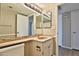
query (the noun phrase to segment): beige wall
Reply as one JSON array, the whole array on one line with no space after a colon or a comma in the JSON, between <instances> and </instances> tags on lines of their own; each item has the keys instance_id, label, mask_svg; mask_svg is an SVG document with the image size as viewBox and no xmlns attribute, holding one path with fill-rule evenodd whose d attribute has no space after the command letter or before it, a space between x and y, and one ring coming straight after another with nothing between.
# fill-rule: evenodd
<instances>
[{"instance_id":1,"label":"beige wall","mask_svg":"<svg viewBox=\"0 0 79 59\"><path fill-rule=\"evenodd\" d=\"M58 55L58 45L57 41L58 43L57 38L57 25L58 15L58 11L57 7L58 5L57 4L53 6L52 13L52 27L51 34L54 36L56 36L56 39L54 41L54 46L55 50L54 48L54 54L57 55ZM47 33L48 33L48 32L47 31ZM56 51L56 52L55 53L55 51Z\"/></svg>"},{"instance_id":2,"label":"beige wall","mask_svg":"<svg viewBox=\"0 0 79 59\"><path fill-rule=\"evenodd\" d=\"M57 55L58 55L58 45L57 41L58 43L57 38L57 26L58 14L58 10L57 6L61 4L54 3L56 4L49 4L46 8L45 6L45 11L50 11L48 10L52 11L52 28L47 31L48 34L53 34L51 35L56 36L56 38L53 43L54 43L54 54ZM45 30L46 32L46 29ZM55 53L55 51L56 51L56 52Z\"/></svg>"},{"instance_id":3,"label":"beige wall","mask_svg":"<svg viewBox=\"0 0 79 59\"><path fill-rule=\"evenodd\" d=\"M16 13L11 9L7 7L8 8L3 8L2 4L1 6L1 10L0 8L1 12L0 15L1 13L0 19L1 17L0 22L0 35L3 34L15 34L15 25Z\"/></svg>"},{"instance_id":4,"label":"beige wall","mask_svg":"<svg viewBox=\"0 0 79 59\"><path fill-rule=\"evenodd\" d=\"M53 42L54 44L53 43L54 47L54 55L58 55L58 45L57 41L58 43L57 38L57 26L58 14L58 7L57 9L58 4L54 4L50 6L50 5L47 6L44 11L50 11L48 10L52 11L52 28L47 29L43 29L43 34L48 35L56 36L56 37ZM37 29L36 32L41 34L42 32L42 30L41 29Z\"/></svg>"},{"instance_id":5,"label":"beige wall","mask_svg":"<svg viewBox=\"0 0 79 59\"><path fill-rule=\"evenodd\" d=\"M14 34L15 33L15 19L16 19L16 13L14 11L12 11L12 9L4 9L4 8L1 8L1 17L0 18L2 19L0 20L0 34ZM56 17L58 17L56 15L57 10L56 10L56 4L53 4L53 5L49 4L47 7L44 8L46 11L51 10L52 12L54 14L52 15L52 28L49 28L49 29L43 29L43 34L46 34L46 35L56 35ZM37 31L37 33L41 33L42 31L39 29L36 30ZM7 28L7 29L6 28ZM6 29L6 30L5 29Z\"/></svg>"},{"instance_id":6,"label":"beige wall","mask_svg":"<svg viewBox=\"0 0 79 59\"><path fill-rule=\"evenodd\" d=\"M49 11L53 12L52 13L52 27L47 29L43 29L43 34L47 35L51 35L56 36L57 26L57 8L58 4L54 3L55 4L51 3L52 4L48 3L50 4L44 4L47 6L43 8L44 10L44 12ZM37 29L37 33L42 33L42 30L41 29Z\"/></svg>"},{"instance_id":7,"label":"beige wall","mask_svg":"<svg viewBox=\"0 0 79 59\"><path fill-rule=\"evenodd\" d=\"M36 33L41 34L48 35L52 35L54 33L50 32L53 30L51 29L47 28L49 29L45 28L47 29L43 28L45 29L36 29Z\"/></svg>"},{"instance_id":8,"label":"beige wall","mask_svg":"<svg viewBox=\"0 0 79 59\"><path fill-rule=\"evenodd\" d=\"M0 21L1 19L1 3L0 5Z\"/></svg>"},{"instance_id":9,"label":"beige wall","mask_svg":"<svg viewBox=\"0 0 79 59\"><path fill-rule=\"evenodd\" d=\"M54 27L53 32L55 34L52 34L56 36L56 41L55 39L56 47L54 48L57 48L53 50L57 52L54 54L58 55L58 46L57 33L57 26L58 14L58 10L57 5L56 5L53 11L53 18L54 16L53 27ZM54 45L55 45L55 44L54 44Z\"/></svg>"},{"instance_id":10,"label":"beige wall","mask_svg":"<svg viewBox=\"0 0 79 59\"><path fill-rule=\"evenodd\" d=\"M36 27L40 27L41 20L41 16L36 16Z\"/></svg>"}]
</instances>

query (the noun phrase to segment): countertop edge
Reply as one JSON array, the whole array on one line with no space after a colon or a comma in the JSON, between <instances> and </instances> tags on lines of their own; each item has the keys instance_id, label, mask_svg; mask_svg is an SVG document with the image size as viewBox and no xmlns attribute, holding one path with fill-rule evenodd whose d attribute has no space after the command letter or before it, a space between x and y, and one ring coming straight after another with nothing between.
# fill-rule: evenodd
<instances>
[{"instance_id":1,"label":"countertop edge","mask_svg":"<svg viewBox=\"0 0 79 59\"><path fill-rule=\"evenodd\" d=\"M38 40L25 38L21 40L17 40L8 42L2 43L1 42L0 47L11 45L20 43L24 43L29 41L33 41L44 42L50 39L52 39L56 36L52 37L50 37L46 39L42 40Z\"/></svg>"}]
</instances>

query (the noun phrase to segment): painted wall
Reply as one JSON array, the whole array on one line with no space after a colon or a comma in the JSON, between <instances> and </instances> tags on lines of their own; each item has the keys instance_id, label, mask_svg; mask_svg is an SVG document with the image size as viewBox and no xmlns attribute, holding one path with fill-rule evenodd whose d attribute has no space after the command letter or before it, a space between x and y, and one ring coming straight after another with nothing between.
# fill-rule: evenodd
<instances>
[{"instance_id":1,"label":"painted wall","mask_svg":"<svg viewBox=\"0 0 79 59\"><path fill-rule=\"evenodd\" d=\"M62 12L66 12L70 11L79 10L79 3L65 3L61 5L62 11Z\"/></svg>"},{"instance_id":2,"label":"painted wall","mask_svg":"<svg viewBox=\"0 0 79 59\"><path fill-rule=\"evenodd\" d=\"M0 20L1 18L1 3L0 5Z\"/></svg>"},{"instance_id":3,"label":"painted wall","mask_svg":"<svg viewBox=\"0 0 79 59\"><path fill-rule=\"evenodd\" d=\"M62 5L61 6L62 10L61 8L63 15L63 21L62 19L63 27L63 34L62 39L63 37L62 41L62 45L66 48L71 48L72 47L72 43L71 45L72 41L71 37L72 39L71 34L71 24L72 18L73 17L72 14L71 14L74 10L74 12L79 10L79 3L73 3L75 4L71 3L66 3ZM72 17L71 17L71 16L72 16Z\"/></svg>"},{"instance_id":4,"label":"painted wall","mask_svg":"<svg viewBox=\"0 0 79 59\"><path fill-rule=\"evenodd\" d=\"M62 14L62 36L63 34L62 39L62 45L65 47L70 48L71 46L71 12L66 12Z\"/></svg>"},{"instance_id":5,"label":"painted wall","mask_svg":"<svg viewBox=\"0 0 79 59\"><path fill-rule=\"evenodd\" d=\"M56 36L56 39L54 39L53 43L54 45L54 49L55 47L54 52L54 54L57 55L58 55L58 45L57 41L58 43L57 36L57 29L58 25L57 27L58 14L58 7L57 9L58 4L51 4L53 5L48 5L45 9L44 7L44 11L50 11L48 10L52 11L52 27L48 29L43 29L44 32L43 32L45 35L49 35ZM43 33L41 32L43 30L37 29L38 34L39 33ZM55 51L56 51L57 52L55 52Z\"/></svg>"},{"instance_id":6,"label":"painted wall","mask_svg":"<svg viewBox=\"0 0 79 59\"><path fill-rule=\"evenodd\" d=\"M54 34L52 33L52 29L48 29L50 28L46 29L48 28L44 29L36 29L36 32L39 34L50 35Z\"/></svg>"},{"instance_id":7,"label":"painted wall","mask_svg":"<svg viewBox=\"0 0 79 59\"><path fill-rule=\"evenodd\" d=\"M57 39L58 37L58 43L60 47L62 44L62 14L60 12L58 15L58 35Z\"/></svg>"},{"instance_id":8,"label":"painted wall","mask_svg":"<svg viewBox=\"0 0 79 59\"><path fill-rule=\"evenodd\" d=\"M54 48L57 48L55 49L53 50L57 52L54 52L55 55L58 55L58 47L57 34L57 29L58 25L57 27L58 21L57 22L58 18L58 7L57 6L59 5L55 5L52 12L53 13L52 17L53 17L52 25L53 31L52 29L53 34L51 35L56 36L56 38L53 43L54 43Z\"/></svg>"},{"instance_id":9,"label":"painted wall","mask_svg":"<svg viewBox=\"0 0 79 59\"><path fill-rule=\"evenodd\" d=\"M0 18L0 35L3 34L15 34L15 23L16 15L16 11L15 13L12 9L8 8L3 8L1 4L1 8L0 11L1 9Z\"/></svg>"},{"instance_id":10,"label":"painted wall","mask_svg":"<svg viewBox=\"0 0 79 59\"><path fill-rule=\"evenodd\" d=\"M2 25L0 26L0 32L1 34L6 34L7 32L8 34L15 34L15 25L14 24L15 24L15 19L16 19L16 12L12 11L11 9L3 9L3 8L1 8L1 20L0 20L0 25ZM45 35L56 35L56 30L55 29L56 29L55 23L56 24L56 10L55 9L56 8L56 4L52 6L52 8L51 7L49 7L50 5L49 5L45 8L46 11L51 10L52 11L53 15L52 15L52 28L49 28L49 29L43 29L43 34L45 34ZM41 30L39 29L36 30L38 33L41 33ZM10 11L8 12L8 11ZM48 7L49 7L49 8ZM8 20L8 21L7 21ZM7 28L7 29L6 28ZM5 29L6 29L6 30Z\"/></svg>"},{"instance_id":11,"label":"painted wall","mask_svg":"<svg viewBox=\"0 0 79 59\"><path fill-rule=\"evenodd\" d=\"M54 3L48 3L43 5L45 5L43 8L44 13L45 12L48 11L52 11L52 27L47 29L43 29L43 35L44 34L47 35L51 35L56 36L57 28L57 17L58 19L57 14L58 14L57 9L58 11L57 6L61 4L60 2L60 4ZM42 33L41 30L42 32L42 30L38 29L37 30L38 33Z\"/></svg>"}]
</instances>

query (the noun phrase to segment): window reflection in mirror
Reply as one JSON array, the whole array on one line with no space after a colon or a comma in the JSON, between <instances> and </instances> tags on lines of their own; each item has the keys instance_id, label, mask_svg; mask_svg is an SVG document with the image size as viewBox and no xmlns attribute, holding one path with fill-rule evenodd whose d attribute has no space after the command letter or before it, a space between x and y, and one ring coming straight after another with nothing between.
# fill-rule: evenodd
<instances>
[{"instance_id":1,"label":"window reflection in mirror","mask_svg":"<svg viewBox=\"0 0 79 59\"><path fill-rule=\"evenodd\" d=\"M43 14L43 28L51 28L51 21L50 17L44 16Z\"/></svg>"},{"instance_id":2,"label":"window reflection in mirror","mask_svg":"<svg viewBox=\"0 0 79 59\"><path fill-rule=\"evenodd\" d=\"M38 15L40 16L36 16L36 28L42 28L42 15Z\"/></svg>"}]
</instances>

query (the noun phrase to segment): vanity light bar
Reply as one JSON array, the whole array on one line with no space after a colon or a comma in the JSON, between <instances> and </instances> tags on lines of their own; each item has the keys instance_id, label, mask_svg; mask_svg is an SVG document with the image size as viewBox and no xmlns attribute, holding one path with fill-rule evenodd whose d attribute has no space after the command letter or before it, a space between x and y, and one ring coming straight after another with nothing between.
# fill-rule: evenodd
<instances>
[{"instance_id":1,"label":"vanity light bar","mask_svg":"<svg viewBox=\"0 0 79 59\"><path fill-rule=\"evenodd\" d=\"M24 3L25 5L26 6L36 11L41 14L42 12L42 8L41 8L36 5L32 3Z\"/></svg>"},{"instance_id":2,"label":"vanity light bar","mask_svg":"<svg viewBox=\"0 0 79 59\"><path fill-rule=\"evenodd\" d=\"M24 5L30 8L43 15L48 18L50 18L50 16L45 13L41 12L44 10L36 4L34 3L24 3Z\"/></svg>"}]
</instances>

